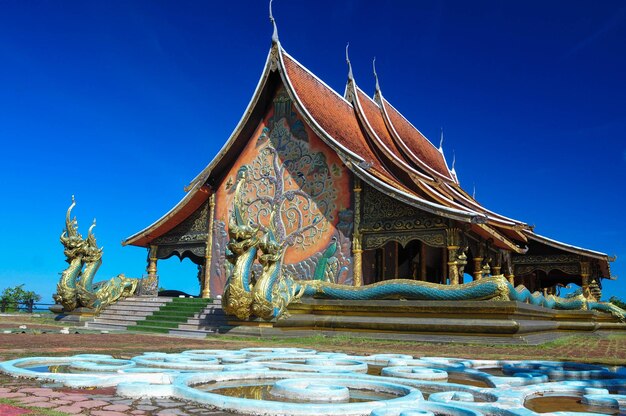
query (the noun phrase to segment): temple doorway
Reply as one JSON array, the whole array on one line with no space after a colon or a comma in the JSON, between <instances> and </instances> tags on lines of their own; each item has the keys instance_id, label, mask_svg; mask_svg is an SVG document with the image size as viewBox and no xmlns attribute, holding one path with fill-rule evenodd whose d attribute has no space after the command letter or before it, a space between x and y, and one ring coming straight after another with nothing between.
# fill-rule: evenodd
<instances>
[{"instance_id":1,"label":"temple doorway","mask_svg":"<svg viewBox=\"0 0 626 416\"><path fill-rule=\"evenodd\" d=\"M395 241L388 241L382 247L363 251L362 260L362 268L363 284L369 284L392 279L406 279L426 281L434 283L446 283L446 260L443 249L429 246L418 240L411 240L404 246Z\"/></svg>"}]
</instances>

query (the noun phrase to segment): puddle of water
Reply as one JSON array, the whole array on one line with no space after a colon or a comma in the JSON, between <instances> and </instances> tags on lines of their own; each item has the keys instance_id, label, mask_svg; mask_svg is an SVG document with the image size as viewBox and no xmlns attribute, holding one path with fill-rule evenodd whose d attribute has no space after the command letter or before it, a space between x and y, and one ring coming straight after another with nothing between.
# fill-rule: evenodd
<instances>
[{"instance_id":1,"label":"puddle of water","mask_svg":"<svg viewBox=\"0 0 626 416\"><path fill-rule=\"evenodd\" d=\"M488 389L489 385L483 381L471 379L471 378L464 377L458 374L450 373L448 379L448 383L453 383L478 387L484 387Z\"/></svg>"},{"instance_id":2,"label":"puddle of water","mask_svg":"<svg viewBox=\"0 0 626 416\"><path fill-rule=\"evenodd\" d=\"M620 415L619 409L595 406L591 406L581 403L581 399L577 397L561 396L544 396L527 400L524 404L525 407L537 413L566 412L584 412L611 415Z\"/></svg>"},{"instance_id":3,"label":"puddle of water","mask_svg":"<svg viewBox=\"0 0 626 416\"><path fill-rule=\"evenodd\" d=\"M232 382L234 383L205 384L193 386L195 389L228 396L249 399L273 401L280 401L296 403L309 403L309 401L300 401L293 399L284 399L278 398L270 394L272 384L245 384ZM362 390L350 389L350 403L361 402L385 400L393 399L398 397L397 395L366 390Z\"/></svg>"},{"instance_id":4,"label":"puddle of water","mask_svg":"<svg viewBox=\"0 0 626 416\"><path fill-rule=\"evenodd\" d=\"M25 370L36 372L51 372L49 368L49 366L35 366L33 367L24 367Z\"/></svg>"},{"instance_id":5,"label":"puddle of water","mask_svg":"<svg viewBox=\"0 0 626 416\"><path fill-rule=\"evenodd\" d=\"M374 365L368 364L368 368L367 373L369 375L373 375L380 376L383 368L385 368L385 366Z\"/></svg>"},{"instance_id":6,"label":"puddle of water","mask_svg":"<svg viewBox=\"0 0 626 416\"><path fill-rule=\"evenodd\" d=\"M71 369L68 365L56 365L52 366L40 365L41 366L23 367L26 370L45 373L47 372L54 373L80 373L81 371L75 369ZM88 371L84 371L87 373Z\"/></svg>"},{"instance_id":7,"label":"puddle of water","mask_svg":"<svg viewBox=\"0 0 626 416\"><path fill-rule=\"evenodd\" d=\"M477 368L476 370L483 372L484 372L493 376L499 376L503 377L506 376L502 371L502 369L498 367L494 367L496 368Z\"/></svg>"}]
</instances>

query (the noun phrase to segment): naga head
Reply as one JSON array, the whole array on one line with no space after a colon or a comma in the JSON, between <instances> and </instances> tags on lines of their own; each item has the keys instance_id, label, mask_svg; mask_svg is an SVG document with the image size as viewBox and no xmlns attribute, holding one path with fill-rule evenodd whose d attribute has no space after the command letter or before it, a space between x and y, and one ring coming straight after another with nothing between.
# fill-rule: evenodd
<instances>
[{"instance_id":1,"label":"naga head","mask_svg":"<svg viewBox=\"0 0 626 416\"><path fill-rule=\"evenodd\" d=\"M96 239L93 233L93 229L95 228L96 224L96 219L94 218L93 222L88 231L88 235L85 241L84 252L84 257L85 261L97 261L101 259L103 248L98 248Z\"/></svg>"},{"instance_id":2,"label":"naga head","mask_svg":"<svg viewBox=\"0 0 626 416\"><path fill-rule=\"evenodd\" d=\"M269 265L276 262L281 258L284 253L285 249L285 244L279 243L276 239L273 232L269 229L266 234L263 236L259 242L259 247L264 254L260 256L259 260L264 266Z\"/></svg>"},{"instance_id":3,"label":"naga head","mask_svg":"<svg viewBox=\"0 0 626 416\"><path fill-rule=\"evenodd\" d=\"M73 194L72 197L72 202L66 213L65 228L60 236L60 240L65 249L64 252L68 260L77 257L80 253L84 244L82 236L78 231L78 223L76 219L77 218L71 219L71 212L76 204Z\"/></svg>"}]
</instances>

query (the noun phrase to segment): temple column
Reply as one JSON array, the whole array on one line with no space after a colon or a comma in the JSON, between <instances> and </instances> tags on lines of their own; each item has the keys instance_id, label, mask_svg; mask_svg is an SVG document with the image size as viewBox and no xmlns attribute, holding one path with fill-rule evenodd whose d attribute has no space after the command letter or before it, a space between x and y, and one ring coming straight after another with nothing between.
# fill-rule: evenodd
<instances>
[{"instance_id":1,"label":"temple column","mask_svg":"<svg viewBox=\"0 0 626 416\"><path fill-rule=\"evenodd\" d=\"M590 262L580 262L581 277L581 281L582 293L587 300L590 296L589 279L591 272Z\"/></svg>"},{"instance_id":2,"label":"temple column","mask_svg":"<svg viewBox=\"0 0 626 416\"><path fill-rule=\"evenodd\" d=\"M354 226L353 233L352 250L354 262L353 271L353 286L362 286L362 256L363 250L362 250L360 229L361 195L362 188L361 187L361 182L359 178L354 178L354 185L353 189L354 195Z\"/></svg>"},{"instance_id":3,"label":"temple column","mask_svg":"<svg viewBox=\"0 0 626 416\"><path fill-rule=\"evenodd\" d=\"M447 229L447 264L448 274L450 285L459 285L459 274L457 257L460 246L460 230L455 228Z\"/></svg>"},{"instance_id":4,"label":"temple column","mask_svg":"<svg viewBox=\"0 0 626 416\"><path fill-rule=\"evenodd\" d=\"M459 284L464 284L464 278L465 268L468 262L466 253L467 249L466 247L459 249L459 253L457 256L457 266L459 278Z\"/></svg>"},{"instance_id":5,"label":"temple column","mask_svg":"<svg viewBox=\"0 0 626 416\"><path fill-rule=\"evenodd\" d=\"M210 285L211 272L212 252L212 246L214 222L215 200L215 195L216 194L212 193L209 200L209 219L207 237L205 252L204 277L202 284L201 298L211 298Z\"/></svg>"},{"instance_id":6,"label":"temple column","mask_svg":"<svg viewBox=\"0 0 626 416\"><path fill-rule=\"evenodd\" d=\"M448 260L447 264L448 268L448 274L450 281L450 285L459 285L459 279L457 258L457 254L459 247L457 246L448 246L447 248L448 256Z\"/></svg>"},{"instance_id":7,"label":"temple column","mask_svg":"<svg viewBox=\"0 0 626 416\"><path fill-rule=\"evenodd\" d=\"M142 279L141 286L140 294L146 296L158 296L158 287L157 262L157 252L158 246L152 244L149 248L148 253L147 276Z\"/></svg>"},{"instance_id":8,"label":"temple column","mask_svg":"<svg viewBox=\"0 0 626 416\"><path fill-rule=\"evenodd\" d=\"M427 279L427 275L426 277L427 272L426 255L426 245L424 242L420 241L420 261L419 268L420 266L419 275L419 280L422 281L426 281Z\"/></svg>"},{"instance_id":9,"label":"temple column","mask_svg":"<svg viewBox=\"0 0 626 416\"><path fill-rule=\"evenodd\" d=\"M473 274L474 280L478 280L482 279L482 272L483 274L482 267L482 261L485 259L482 257L475 257L473 258L474 266L474 270Z\"/></svg>"}]
</instances>

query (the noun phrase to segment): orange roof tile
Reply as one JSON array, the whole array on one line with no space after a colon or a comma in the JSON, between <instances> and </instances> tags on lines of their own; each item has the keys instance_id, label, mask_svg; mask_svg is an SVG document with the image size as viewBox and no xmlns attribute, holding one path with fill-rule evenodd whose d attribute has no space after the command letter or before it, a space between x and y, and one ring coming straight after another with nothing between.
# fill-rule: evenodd
<instances>
[{"instance_id":1,"label":"orange roof tile","mask_svg":"<svg viewBox=\"0 0 626 416\"><path fill-rule=\"evenodd\" d=\"M283 59L288 78L302 104L324 131L341 145L353 153L360 156L364 161L371 165L371 169L376 171L379 176L386 177L387 182L398 183L396 179L381 163L375 153L370 147L358 122L353 106L318 79L305 68L287 54L283 53Z\"/></svg>"},{"instance_id":2,"label":"orange roof tile","mask_svg":"<svg viewBox=\"0 0 626 416\"><path fill-rule=\"evenodd\" d=\"M359 101L365 117L377 136L385 147L400 161L407 163L402 153L398 148L389 133L379 108L378 105L359 88L356 89Z\"/></svg>"},{"instance_id":3,"label":"orange roof tile","mask_svg":"<svg viewBox=\"0 0 626 416\"><path fill-rule=\"evenodd\" d=\"M390 104L387 100L383 98L384 107L394 128L407 147L426 165L441 175L447 178L452 179L442 154L432 144L428 139L424 136Z\"/></svg>"}]
</instances>

